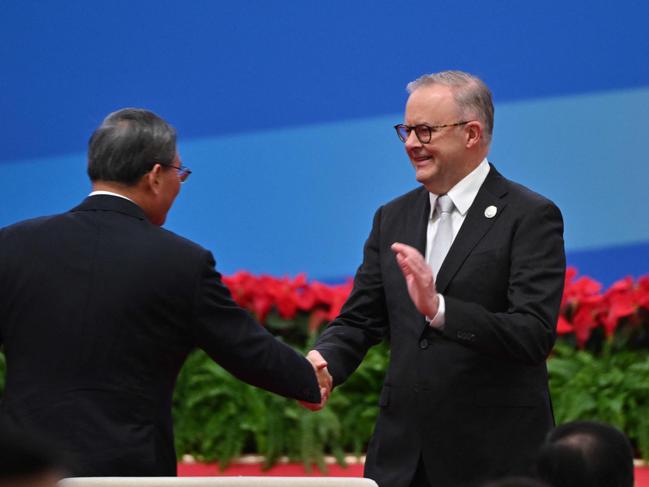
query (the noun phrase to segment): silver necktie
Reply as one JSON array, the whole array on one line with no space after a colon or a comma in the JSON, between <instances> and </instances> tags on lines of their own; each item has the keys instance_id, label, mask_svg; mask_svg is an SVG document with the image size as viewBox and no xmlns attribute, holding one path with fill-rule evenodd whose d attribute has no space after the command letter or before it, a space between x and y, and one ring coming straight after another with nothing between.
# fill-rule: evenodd
<instances>
[{"instance_id":1,"label":"silver necktie","mask_svg":"<svg viewBox=\"0 0 649 487\"><path fill-rule=\"evenodd\" d=\"M442 195L437 198L435 206L435 210L438 216L438 226L432 243L432 247L430 255L430 264L433 271L433 275L435 279L450 248L453 240L452 218L451 217L454 205L451 199L448 195Z\"/></svg>"}]
</instances>

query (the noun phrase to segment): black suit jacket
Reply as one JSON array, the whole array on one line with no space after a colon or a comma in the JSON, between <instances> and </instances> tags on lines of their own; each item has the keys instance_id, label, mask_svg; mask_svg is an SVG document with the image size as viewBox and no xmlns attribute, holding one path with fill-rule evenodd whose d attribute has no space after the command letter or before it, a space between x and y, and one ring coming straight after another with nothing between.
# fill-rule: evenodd
<instances>
[{"instance_id":1,"label":"black suit jacket","mask_svg":"<svg viewBox=\"0 0 649 487\"><path fill-rule=\"evenodd\" d=\"M555 341L555 327L563 288L565 267L562 217L556 206L545 198L502 177L492 166L468 213L436 278L437 289L446 299L445 327L440 331L431 328L411 301L404 278L389 247L394 242L407 243L424 253L430 205L428 192L422 187L398 198L377 210L371 233L364 247L364 259L355 277L353 290L340 315L323 333L315 347L327 360L336 385L341 383L357 368L368 348L389 335L391 359L380 397L380 414L369 446L365 474L384 487L407 487L422 457L432 486L454 486L510 472L522 472L553 423L545 361ZM498 209L494 218L485 217L485 209L493 205Z\"/></svg>"},{"instance_id":2,"label":"black suit jacket","mask_svg":"<svg viewBox=\"0 0 649 487\"><path fill-rule=\"evenodd\" d=\"M320 396L313 369L303 357L275 339L232 300L228 289L222 284L211 253L196 244L150 223L137 205L120 197L92 196L68 213L19 223L0 230L0 341L4 346L7 362L6 388L0 416L57 443L74 461L71 473L78 476L143 476L176 475L171 413L172 395L176 378L188 353L198 346L237 378L280 395L318 403Z\"/></svg>"}]
</instances>

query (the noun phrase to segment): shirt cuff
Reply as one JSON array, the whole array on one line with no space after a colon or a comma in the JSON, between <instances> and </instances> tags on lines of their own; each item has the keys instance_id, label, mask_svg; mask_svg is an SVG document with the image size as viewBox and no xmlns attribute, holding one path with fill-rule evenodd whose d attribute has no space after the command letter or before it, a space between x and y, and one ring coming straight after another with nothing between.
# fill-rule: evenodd
<instances>
[{"instance_id":1,"label":"shirt cuff","mask_svg":"<svg viewBox=\"0 0 649 487\"><path fill-rule=\"evenodd\" d=\"M444 296L440 294L437 294L439 302L438 305L438 310L435 316L432 319L426 315L426 319L431 327L439 329L443 329L445 322L445 303Z\"/></svg>"}]
</instances>

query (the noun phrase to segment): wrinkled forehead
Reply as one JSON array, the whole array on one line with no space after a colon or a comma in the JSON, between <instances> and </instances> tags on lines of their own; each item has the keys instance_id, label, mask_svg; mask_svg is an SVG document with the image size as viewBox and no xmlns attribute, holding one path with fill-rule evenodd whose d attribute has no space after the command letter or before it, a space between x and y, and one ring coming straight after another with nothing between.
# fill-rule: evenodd
<instances>
[{"instance_id":1,"label":"wrinkled forehead","mask_svg":"<svg viewBox=\"0 0 649 487\"><path fill-rule=\"evenodd\" d=\"M405 113L405 120L407 124L412 125L426 123L430 124L447 123L452 122L459 114L459 110L456 104L452 88L444 85L434 84L420 87L410 94L406 104Z\"/></svg>"}]
</instances>

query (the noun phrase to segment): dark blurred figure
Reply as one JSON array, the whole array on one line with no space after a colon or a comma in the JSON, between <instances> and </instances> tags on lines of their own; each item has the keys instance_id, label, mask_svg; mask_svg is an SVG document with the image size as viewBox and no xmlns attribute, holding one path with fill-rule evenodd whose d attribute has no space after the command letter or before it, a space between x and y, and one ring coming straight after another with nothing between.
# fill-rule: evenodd
<instances>
[{"instance_id":1,"label":"dark blurred figure","mask_svg":"<svg viewBox=\"0 0 649 487\"><path fill-rule=\"evenodd\" d=\"M633 454L631 446L625 435L610 425L595 422L581 421L564 424L558 427L550 433L540 452L537 463L538 477L556 487L586 486L591 487L632 487L634 483L634 475Z\"/></svg>"},{"instance_id":2,"label":"dark blurred figure","mask_svg":"<svg viewBox=\"0 0 649 487\"><path fill-rule=\"evenodd\" d=\"M537 479L529 477L521 477L517 476L515 477L507 477L500 479L492 481L482 485L481 487L553 487L548 484Z\"/></svg>"},{"instance_id":3,"label":"dark blurred figure","mask_svg":"<svg viewBox=\"0 0 649 487\"><path fill-rule=\"evenodd\" d=\"M58 459L51 449L37 439L23 432L8 428L5 424L0 424L0 487L56 487L57 482L64 476Z\"/></svg>"}]
</instances>

